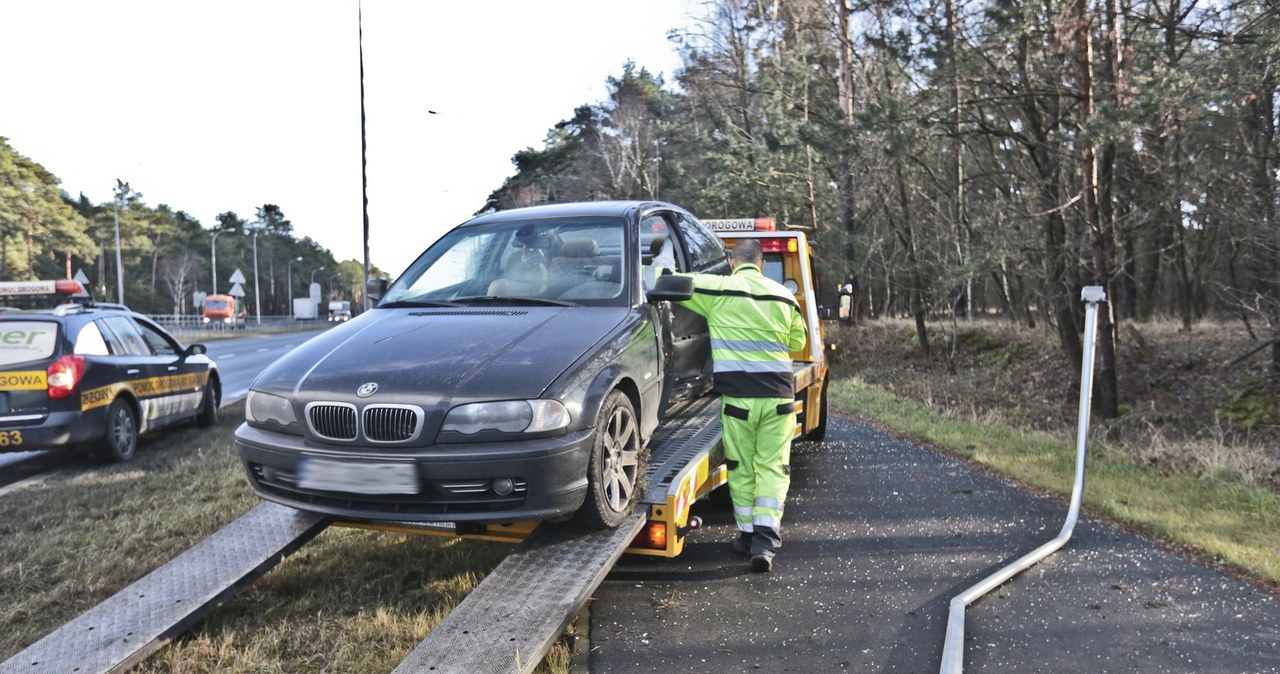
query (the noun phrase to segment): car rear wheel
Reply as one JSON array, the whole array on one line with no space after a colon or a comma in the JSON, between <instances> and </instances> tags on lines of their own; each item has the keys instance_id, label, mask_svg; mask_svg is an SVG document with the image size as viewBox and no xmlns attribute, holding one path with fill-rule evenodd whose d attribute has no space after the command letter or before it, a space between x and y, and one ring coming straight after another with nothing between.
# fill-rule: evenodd
<instances>
[{"instance_id":1,"label":"car rear wheel","mask_svg":"<svg viewBox=\"0 0 1280 674\"><path fill-rule=\"evenodd\" d=\"M577 518L580 523L591 528L615 528L624 522L636 502L641 460L641 448L638 423L633 405L624 394L614 390L607 398L599 416L588 466L588 493L584 503L577 513Z\"/></svg>"},{"instance_id":2,"label":"car rear wheel","mask_svg":"<svg viewBox=\"0 0 1280 674\"><path fill-rule=\"evenodd\" d=\"M200 412L196 419L197 425L203 427L209 427L217 424L218 420L219 400L211 379L206 386L201 408Z\"/></svg>"},{"instance_id":3,"label":"car rear wheel","mask_svg":"<svg viewBox=\"0 0 1280 674\"><path fill-rule=\"evenodd\" d=\"M131 407L125 400L117 398L111 405L108 411L105 433L99 444L99 455L108 462L120 463L130 461L136 453L137 441L137 424Z\"/></svg>"}]
</instances>

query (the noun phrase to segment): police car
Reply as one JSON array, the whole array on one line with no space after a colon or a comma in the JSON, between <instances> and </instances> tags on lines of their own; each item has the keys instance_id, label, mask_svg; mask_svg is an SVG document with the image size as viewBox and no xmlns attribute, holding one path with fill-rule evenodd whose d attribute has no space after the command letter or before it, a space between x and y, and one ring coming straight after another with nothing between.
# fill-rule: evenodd
<instances>
[{"instance_id":1,"label":"police car","mask_svg":"<svg viewBox=\"0 0 1280 674\"><path fill-rule=\"evenodd\" d=\"M221 390L215 363L207 355L203 344L183 345L157 324L121 305L94 303L78 281L0 282L0 305L15 305L54 300L52 309L31 309L0 306L0 452L63 448L88 449L107 462L127 462L135 455L138 434L190 419L205 426L217 423Z\"/></svg>"}]
</instances>

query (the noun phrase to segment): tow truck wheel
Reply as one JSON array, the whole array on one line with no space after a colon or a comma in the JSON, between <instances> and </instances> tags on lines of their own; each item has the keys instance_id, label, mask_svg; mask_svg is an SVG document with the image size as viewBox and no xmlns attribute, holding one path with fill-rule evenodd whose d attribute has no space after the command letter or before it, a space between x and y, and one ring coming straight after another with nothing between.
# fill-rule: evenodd
<instances>
[{"instance_id":1,"label":"tow truck wheel","mask_svg":"<svg viewBox=\"0 0 1280 674\"><path fill-rule=\"evenodd\" d=\"M125 400L117 398L108 409L105 433L98 446L99 455L106 461L116 463L128 462L135 456L137 444L137 424L131 407Z\"/></svg>"},{"instance_id":2,"label":"tow truck wheel","mask_svg":"<svg viewBox=\"0 0 1280 674\"><path fill-rule=\"evenodd\" d=\"M586 500L575 516L580 523L592 529L614 528L622 524L635 504L640 468L640 441L636 416L630 400L622 392L614 391L607 398L598 418L587 472L588 486Z\"/></svg>"}]
</instances>

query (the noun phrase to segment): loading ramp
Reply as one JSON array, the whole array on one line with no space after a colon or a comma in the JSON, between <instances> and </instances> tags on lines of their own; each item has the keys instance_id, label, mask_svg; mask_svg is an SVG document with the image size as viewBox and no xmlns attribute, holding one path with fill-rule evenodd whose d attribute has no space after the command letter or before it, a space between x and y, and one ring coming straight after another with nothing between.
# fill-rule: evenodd
<instances>
[{"instance_id":1,"label":"loading ramp","mask_svg":"<svg viewBox=\"0 0 1280 674\"><path fill-rule=\"evenodd\" d=\"M710 396L677 407L650 440L643 496L634 512L617 530L587 530L570 523L544 523L523 534L517 547L409 655L394 672L456 672L470 674L532 672L655 512L669 519L675 501L685 502L723 482L719 399ZM331 525L390 527L343 521L266 502L1 664L0 674L80 674L122 672L137 664ZM414 530L419 525L401 525L397 530Z\"/></svg>"}]
</instances>

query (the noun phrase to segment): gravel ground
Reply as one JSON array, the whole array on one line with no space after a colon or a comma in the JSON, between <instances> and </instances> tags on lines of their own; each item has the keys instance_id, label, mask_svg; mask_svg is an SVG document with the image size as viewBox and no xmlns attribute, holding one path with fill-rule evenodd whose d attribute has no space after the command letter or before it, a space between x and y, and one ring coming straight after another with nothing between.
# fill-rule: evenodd
<instances>
[{"instance_id":1,"label":"gravel ground","mask_svg":"<svg viewBox=\"0 0 1280 674\"><path fill-rule=\"evenodd\" d=\"M675 560L624 557L597 591L590 609L590 670L596 672L664 672L752 671L791 672L935 672L939 669L950 598L1058 534L1065 518L1066 504L1041 498L947 456L938 454L847 419L832 417L825 444L797 444L793 453L793 479L783 531L785 543L770 574L755 574L727 546L734 534L730 513L722 503L698 504L705 526L691 535L683 555ZM1083 516L1063 549L970 605L966 615L965 672L1280 672L1280 598L1269 589L1248 584L1104 522Z\"/></svg>"}]
</instances>

